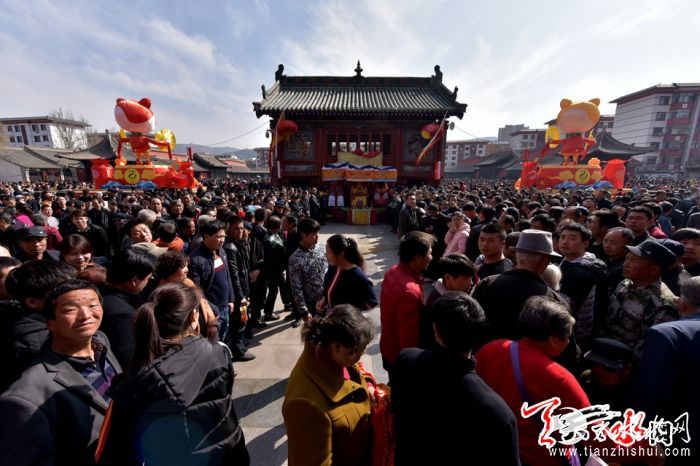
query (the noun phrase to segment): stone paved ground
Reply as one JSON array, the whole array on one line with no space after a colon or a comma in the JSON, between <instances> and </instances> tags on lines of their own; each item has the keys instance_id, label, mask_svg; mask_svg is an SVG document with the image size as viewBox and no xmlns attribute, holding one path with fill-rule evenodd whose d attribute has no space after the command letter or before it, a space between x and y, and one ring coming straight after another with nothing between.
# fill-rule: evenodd
<instances>
[{"instance_id":1,"label":"stone paved ground","mask_svg":"<svg viewBox=\"0 0 700 466\"><path fill-rule=\"evenodd\" d=\"M234 364L238 373L234 388L236 410L242 424L253 465L278 466L287 464L287 444L281 409L288 377L303 348L299 328L292 328L290 322L279 320L258 332L253 340L249 341L249 348L257 357L253 361ZM326 238L338 232L355 238L366 260L368 276L374 284L376 295L380 296L380 283L385 271L398 262L398 236L391 233L389 225L365 226L352 226L340 224L328 224L322 228L320 242L325 243ZM366 313L374 321L377 336L367 349L362 361L380 382L386 382L387 376L382 367L379 349L379 307ZM276 309L281 309L283 305L279 301Z\"/></svg>"}]
</instances>

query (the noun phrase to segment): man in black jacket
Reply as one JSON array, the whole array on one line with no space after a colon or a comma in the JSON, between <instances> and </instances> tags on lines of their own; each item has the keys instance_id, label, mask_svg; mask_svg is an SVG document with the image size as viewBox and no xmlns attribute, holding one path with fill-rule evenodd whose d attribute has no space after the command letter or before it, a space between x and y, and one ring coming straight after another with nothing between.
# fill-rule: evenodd
<instances>
[{"instance_id":1,"label":"man in black jacket","mask_svg":"<svg viewBox=\"0 0 700 466\"><path fill-rule=\"evenodd\" d=\"M56 261L60 260L58 251L50 250L47 249L47 234L43 226L38 226L26 227L26 226L16 231L16 239L14 256L23 263L31 260Z\"/></svg>"},{"instance_id":2,"label":"man in black jacket","mask_svg":"<svg viewBox=\"0 0 700 466\"><path fill-rule=\"evenodd\" d=\"M406 198L405 202L399 213L398 228L399 237L401 238L407 233L420 230L420 217L416 203L416 194L409 194Z\"/></svg>"},{"instance_id":3,"label":"man in black jacket","mask_svg":"<svg viewBox=\"0 0 700 466\"><path fill-rule=\"evenodd\" d=\"M114 349L114 353L123 367L128 367L133 356L135 342L133 331L133 320L137 309L143 302L139 294L147 284L156 266L155 258L146 252L134 250L124 250L112 263L108 269L106 282L101 291L104 300L103 304L104 314L100 330L106 334Z\"/></svg>"},{"instance_id":4,"label":"man in black jacket","mask_svg":"<svg viewBox=\"0 0 700 466\"><path fill-rule=\"evenodd\" d=\"M604 280L607 270L607 266L592 254L585 251L592 237L590 230L581 224L571 223L561 229L559 240L559 248L564 258L560 265L562 276L560 290L570 301L572 314L576 319L574 330L576 341L583 349L587 350L593 335L593 331L601 324L595 319L602 314L600 310L599 287L605 287Z\"/></svg>"},{"instance_id":5,"label":"man in black jacket","mask_svg":"<svg viewBox=\"0 0 700 466\"><path fill-rule=\"evenodd\" d=\"M217 220L212 220L201 227L202 243L190 255L189 275L195 284L200 287L205 296L218 310L219 326L219 339L226 342L229 329L230 318L241 323L240 306L247 306L248 302L241 289L236 258L237 250L230 258L224 247L226 236L226 224ZM251 353L247 352L243 346L239 347L234 346L234 359L240 361L247 361L255 358ZM240 330L236 323L236 332Z\"/></svg>"},{"instance_id":6,"label":"man in black jacket","mask_svg":"<svg viewBox=\"0 0 700 466\"><path fill-rule=\"evenodd\" d=\"M228 219L227 234L224 246L230 270L235 268L235 272L231 273L231 279L237 301L234 306L234 317L238 314L239 318L232 318L229 324L229 331L230 345L234 354L241 355L246 354L246 348L243 340L249 315L248 306L251 294L250 267L250 246L248 242L243 240L245 229L242 218L232 214ZM240 304L245 301L245 305Z\"/></svg>"},{"instance_id":7,"label":"man in black jacket","mask_svg":"<svg viewBox=\"0 0 700 466\"><path fill-rule=\"evenodd\" d=\"M106 231L109 227L109 218L110 220L109 210L105 208L101 200L102 199L95 198L90 201L90 208L87 212L87 215L93 225L97 226L101 228Z\"/></svg>"},{"instance_id":8,"label":"man in black jacket","mask_svg":"<svg viewBox=\"0 0 700 466\"><path fill-rule=\"evenodd\" d=\"M110 258L112 255L106 231L102 227L89 223L89 217L85 210L75 209L70 213L70 223L62 233L65 236L72 234L79 234L87 238L91 243L93 247L93 255Z\"/></svg>"},{"instance_id":9,"label":"man in black jacket","mask_svg":"<svg viewBox=\"0 0 700 466\"><path fill-rule=\"evenodd\" d=\"M435 336L440 348L434 351L411 348L403 349L399 354L392 377L392 405L395 415L396 437L396 465L455 464L455 458L468 458L469 464L520 465L518 450L517 423L514 415L506 403L474 371L475 363L472 352L481 332L485 317L480 305L466 294L459 292L447 292L434 303L433 310Z\"/></svg>"},{"instance_id":10,"label":"man in black jacket","mask_svg":"<svg viewBox=\"0 0 700 466\"><path fill-rule=\"evenodd\" d=\"M103 313L99 294L94 285L82 280L70 280L56 287L46 299L44 313L51 336L32 366L0 397L0 410L3 419L0 425L0 464L34 465L39 464L50 464L58 466L92 466L102 423L109 402L107 391L114 376L122 369L110 350L109 341L98 331Z\"/></svg>"},{"instance_id":11,"label":"man in black jacket","mask_svg":"<svg viewBox=\"0 0 700 466\"><path fill-rule=\"evenodd\" d=\"M14 300L0 303L0 368L0 393L18 378L40 351L48 336L48 331L43 314L43 301L47 294L61 283L75 277L76 269L64 262L33 260L25 263L10 272L6 279L7 292Z\"/></svg>"},{"instance_id":12,"label":"man in black jacket","mask_svg":"<svg viewBox=\"0 0 700 466\"><path fill-rule=\"evenodd\" d=\"M522 232L517 244L513 249L516 251L517 267L498 275L492 275L480 281L472 292L472 296L482 307L486 316L486 327L484 343L500 338L517 339L521 337L518 327L520 313L527 299L533 296L546 296L560 300L558 294L547 285L542 276L552 260L560 259L562 257L553 251L551 232L529 229Z\"/></svg>"}]
</instances>

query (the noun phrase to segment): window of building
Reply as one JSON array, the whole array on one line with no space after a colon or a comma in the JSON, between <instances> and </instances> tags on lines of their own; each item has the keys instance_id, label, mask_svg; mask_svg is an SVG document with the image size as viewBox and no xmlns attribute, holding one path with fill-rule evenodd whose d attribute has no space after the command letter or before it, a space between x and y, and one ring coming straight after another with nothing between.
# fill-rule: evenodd
<instances>
[{"instance_id":1,"label":"window of building","mask_svg":"<svg viewBox=\"0 0 700 466\"><path fill-rule=\"evenodd\" d=\"M664 128L662 127L654 127L652 132L652 136L657 137L663 136L664 130Z\"/></svg>"},{"instance_id":2,"label":"window of building","mask_svg":"<svg viewBox=\"0 0 700 466\"><path fill-rule=\"evenodd\" d=\"M694 95L692 94L686 93L682 93L684 94L678 94L674 96L674 103L687 103L692 102Z\"/></svg>"},{"instance_id":3,"label":"window of building","mask_svg":"<svg viewBox=\"0 0 700 466\"><path fill-rule=\"evenodd\" d=\"M380 151L384 154L391 154L391 135L387 133L359 134L349 134L342 130L336 133L329 132L327 139L327 154L337 157L338 152L350 152L355 151L358 147L365 153L373 151Z\"/></svg>"},{"instance_id":4,"label":"window of building","mask_svg":"<svg viewBox=\"0 0 700 466\"><path fill-rule=\"evenodd\" d=\"M12 133L13 131L13 127L11 126L6 127L8 128L8 132Z\"/></svg>"},{"instance_id":5,"label":"window of building","mask_svg":"<svg viewBox=\"0 0 700 466\"><path fill-rule=\"evenodd\" d=\"M690 111L688 110L677 110L673 112L672 112L670 116L670 119L686 119L690 117Z\"/></svg>"},{"instance_id":6,"label":"window of building","mask_svg":"<svg viewBox=\"0 0 700 466\"><path fill-rule=\"evenodd\" d=\"M683 141L666 141L662 146L662 148L674 150L677 150L682 149L683 145Z\"/></svg>"},{"instance_id":7,"label":"window of building","mask_svg":"<svg viewBox=\"0 0 700 466\"><path fill-rule=\"evenodd\" d=\"M48 142L49 140L47 135L43 135L42 138L44 142Z\"/></svg>"},{"instance_id":8,"label":"window of building","mask_svg":"<svg viewBox=\"0 0 700 466\"><path fill-rule=\"evenodd\" d=\"M666 117L666 112L656 112L655 119L655 121L665 121Z\"/></svg>"},{"instance_id":9,"label":"window of building","mask_svg":"<svg viewBox=\"0 0 700 466\"><path fill-rule=\"evenodd\" d=\"M648 145L653 149L658 150L660 146L660 143L658 142L652 142Z\"/></svg>"},{"instance_id":10,"label":"window of building","mask_svg":"<svg viewBox=\"0 0 700 466\"><path fill-rule=\"evenodd\" d=\"M20 125L15 125L15 132L21 132Z\"/></svg>"},{"instance_id":11,"label":"window of building","mask_svg":"<svg viewBox=\"0 0 700 466\"><path fill-rule=\"evenodd\" d=\"M9 136L9 140L12 144L13 143L15 142L15 138L11 136L10 138Z\"/></svg>"},{"instance_id":12,"label":"window of building","mask_svg":"<svg viewBox=\"0 0 700 466\"><path fill-rule=\"evenodd\" d=\"M646 158L647 165L655 165L657 160L657 157L655 156L650 156Z\"/></svg>"},{"instance_id":13,"label":"window of building","mask_svg":"<svg viewBox=\"0 0 700 466\"><path fill-rule=\"evenodd\" d=\"M32 131L37 132L39 131L39 126L37 125L32 125Z\"/></svg>"},{"instance_id":14,"label":"window of building","mask_svg":"<svg viewBox=\"0 0 700 466\"><path fill-rule=\"evenodd\" d=\"M47 128L45 124L41 124L40 127L42 131L46 131Z\"/></svg>"},{"instance_id":15,"label":"window of building","mask_svg":"<svg viewBox=\"0 0 700 466\"><path fill-rule=\"evenodd\" d=\"M668 105L670 100L670 97L668 96L661 96L660 98L659 96L658 104L661 105Z\"/></svg>"},{"instance_id":16,"label":"window of building","mask_svg":"<svg viewBox=\"0 0 700 466\"><path fill-rule=\"evenodd\" d=\"M34 142L40 142L41 140L40 136L34 136Z\"/></svg>"}]
</instances>

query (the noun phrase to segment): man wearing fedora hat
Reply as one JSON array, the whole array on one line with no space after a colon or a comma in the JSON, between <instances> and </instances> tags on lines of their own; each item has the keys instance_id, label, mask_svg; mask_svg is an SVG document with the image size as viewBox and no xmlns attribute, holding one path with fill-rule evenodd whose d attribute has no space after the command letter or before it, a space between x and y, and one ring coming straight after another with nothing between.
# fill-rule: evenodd
<instances>
[{"instance_id":1,"label":"man wearing fedora hat","mask_svg":"<svg viewBox=\"0 0 700 466\"><path fill-rule=\"evenodd\" d=\"M547 296L563 302L561 297L542 280L542 275L552 259L561 259L560 255L553 251L552 233L540 230L528 229L521 232L517 245L513 248L516 253L517 263L516 267L499 275L490 276L480 281L473 291L472 295L481 305L486 315L487 328L486 333L486 342L499 338L516 339L520 337L517 327L520 313L526 300L533 296Z\"/></svg>"}]
</instances>

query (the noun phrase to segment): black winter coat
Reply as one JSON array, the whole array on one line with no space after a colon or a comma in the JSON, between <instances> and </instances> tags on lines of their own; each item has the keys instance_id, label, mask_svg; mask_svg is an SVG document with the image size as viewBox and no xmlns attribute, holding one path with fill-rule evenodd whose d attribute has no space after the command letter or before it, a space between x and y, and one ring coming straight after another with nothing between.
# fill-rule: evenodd
<instances>
[{"instance_id":1,"label":"black winter coat","mask_svg":"<svg viewBox=\"0 0 700 466\"><path fill-rule=\"evenodd\" d=\"M2 369L0 377L0 393L4 391L7 387L19 378L24 369L28 367L32 361L39 353L49 334L45 319L42 314L28 310L13 302L0 302L0 365Z\"/></svg>"},{"instance_id":2,"label":"black winter coat","mask_svg":"<svg viewBox=\"0 0 700 466\"><path fill-rule=\"evenodd\" d=\"M199 336L186 338L145 367L122 374L113 380L109 393L113 402L111 423L100 465L134 466L144 464L182 466L248 465L250 460L232 400L234 377L230 351L223 344L210 342Z\"/></svg>"},{"instance_id":3,"label":"black winter coat","mask_svg":"<svg viewBox=\"0 0 700 466\"><path fill-rule=\"evenodd\" d=\"M396 465L449 465L460 464L512 466L519 465L517 423L515 416L505 401L475 373L475 359L461 357L441 349L434 351L407 348L400 351L392 377L392 405L395 415L396 437Z\"/></svg>"},{"instance_id":4,"label":"black winter coat","mask_svg":"<svg viewBox=\"0 0 700 466\"><path fill-rule=\"evenodd\" d=\"M112 350L122 367L126 368L130 365L133 355L135 343L135 339L133 331L133 321L137 309L143 302L139 295L125 292L121 290L107 286L105 286L100 290L103 297L103 317L100 329L108 338L112 347Z\"/></svg>"},{"instance_id":5,"label":"black winter coat","mask_svg":"<svg viewBox=\"0 0 700 466\"><path fill-rule=\"evenodd\" d=\"M482 307L486 316L486 338L483 343L501 338L510 339L517 339L522 336L518 330L518 322L520 314L527 299L533 296L547 296L562 301L558 294L547 285L542 278L530 271L516 268L497 275L490 276L480 281L472 292L472 296Z\"/></svg>"}]
</instances>

